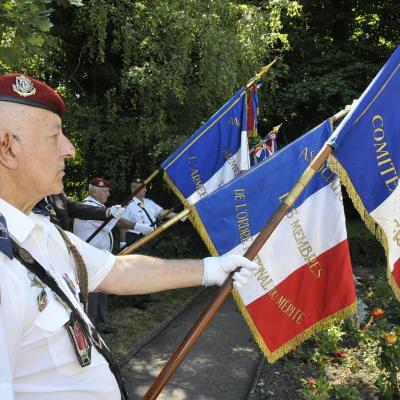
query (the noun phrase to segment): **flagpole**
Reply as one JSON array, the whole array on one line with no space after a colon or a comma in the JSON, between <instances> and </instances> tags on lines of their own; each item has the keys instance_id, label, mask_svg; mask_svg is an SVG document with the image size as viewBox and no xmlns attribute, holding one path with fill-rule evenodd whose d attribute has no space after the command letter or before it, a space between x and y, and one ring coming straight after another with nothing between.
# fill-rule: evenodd
<instances>
[{"instance_id":1,"label":"flagpole","mask_svg":"<svg viewBox=\"0 0 400 400\"><path fill-rule=\"evenodd\" d=\"M250 88L253 84L261 78L264 74L268 72L268 71L273 65L277 60L278 59L274 59L271 63L261 68L261 69L258 74L257 74L252 78L249 81L246 85L246 89Z\"/></svg>"},{"instance_id":2,"label":"flagpole","mask_svg":"<svg viewBox=\"0 0 400 400\"><path fill-rule=\"evenodd\" d=\"M133 197L142 190L145 185L146 185L153 179L162 171L159 167L158 169L153 172L149 177L144 180L144 182L139 184L135 189L132 194L132 198ZM86 240L87 244L88 243L104 228L113 217L109 215L106 219ZM130 199L128 202L129 203Z\"/></svg>"},{"instance_id":3,"label":"flagpole","mask_svg":"<svg viewBox=\"0 0 400 400\"><path fill-rule=\"evenodd\" d=\"M172 355L167 363L161 371L143 398L143 400L155 400L169 381L179 366L195 344L201 335L224 302L232 290L232 277L235 271L230 274L230 275L198 319L194 324L184 339ZM321 167L328 157L334 150L332 146L325 145L319 152L306 169L270 219L264 226L244 255L248 259L253 260L283 218L315 174ZM349 111L351 107L344 109L330 118L332 122L344 117Z\"/></svg>"},{"instance_id":4,"label":"flagpole","mask_svg":"<svg viewBox=\"0 0 400 400\"><path fill-rule=\"evenodd\" d=\"M158 228L127 247L118 254L118 256L126 255L132 253L165 231L170 227L179 221L190 213L190 209L184 209L184 210L158 227Z\"/></svg>"}]
</instances>

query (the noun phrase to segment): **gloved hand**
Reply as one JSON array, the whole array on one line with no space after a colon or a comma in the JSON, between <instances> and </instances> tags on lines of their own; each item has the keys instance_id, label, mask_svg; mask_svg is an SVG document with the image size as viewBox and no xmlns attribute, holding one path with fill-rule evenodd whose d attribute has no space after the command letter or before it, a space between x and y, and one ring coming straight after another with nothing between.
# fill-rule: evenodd
<instances>
[{"instance_id":1,"label":"gloved hand","mask_svg":"<svg viewBox=\"0 0 400 400\"><path fill-rule=\"evenodd\" d=\"M118 219L124 214L125 210L125 208L120 205L115 205L107 209L106 214L107 217L113 216L111 217Z\"/></svg>"},{"instance_id":2,"label":"gloved hand","mask_svg":"<svg viewBox=\"0 0 400 400\"><path fill-rule=\"evenodd\" d=\"M182 222L185 222L187 220L188 216L187 215L185 216L179 220Z\"/></svg>"},{"instance_id":3,"label":"gloved hand","mask_svg":"<svg viewBox=\"0 0 400 400\"><path fill-rule=\"evenodd\" d=\"M135 230L144 235L146 235L150 233L154 230L154 226L153 228L152 226L140 223L136 223L134 227L134 231Z\"/></svg>"},{"instance_id":4,"label":"gloved hand","mask_svg":"<svg viewBox=\"0 0 400 400\"><path fill-rule=\"evenodd\" d=\"M221 286L228 276L230 272L234 271L238 267L243 267L233 275L233 288L238 289L245 285L250 277L257 271L259 267L257 263L251 261L246 258L239 255L226 255L218 257L208 257L204 259L203 281L201 285L206 286L216 285Z\"/></svg>"}]
</instances>

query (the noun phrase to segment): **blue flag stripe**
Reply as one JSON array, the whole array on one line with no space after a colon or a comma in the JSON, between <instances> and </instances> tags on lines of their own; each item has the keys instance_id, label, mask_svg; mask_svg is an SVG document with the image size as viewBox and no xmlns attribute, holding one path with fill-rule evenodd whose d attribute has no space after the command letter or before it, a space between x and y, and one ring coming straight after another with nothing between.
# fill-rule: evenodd
<instances>
[{"instance_id":1,"label":"blue flag stripe","mask_svg":"<svg viewBox=\"0 0 400 400\"><path fill-rule=\"evenodd\" d=\"M180 148L171 155L167 160L162 163L161 167L165 170L169 168L177 159L181 157L183 153L184 153L212 127L229 111L239 102L241 98L245 93L244 87L235 94L231 101L226 104L209 119L205 124L180 146Z\"/></svg>"},{"instance_id":2,"label":"blue flag stripe","mask_svg":"<svg viewBox=\"0 0 400 400\"><path fill-rule=\"evenodd\" d=\"M243 233L249 237L257 235L281 203L280 197L289 192L298 179L321 148L331 133L330 121L327 121L317 127L264 161L258 164L223 187L196 203L195 207L210 241L219 254L223 254L229 251L243 241ZM321 170L312 180L295 203L296 208L302 204L309 196L328 184L334 181L335 175L324 165Z\"/></svg>"}]
</instances>

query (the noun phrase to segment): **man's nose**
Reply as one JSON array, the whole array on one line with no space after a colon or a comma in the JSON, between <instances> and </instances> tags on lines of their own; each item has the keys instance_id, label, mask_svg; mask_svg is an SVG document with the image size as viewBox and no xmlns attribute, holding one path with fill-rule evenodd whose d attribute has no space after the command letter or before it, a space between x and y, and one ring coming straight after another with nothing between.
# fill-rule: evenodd
<instances>
[{"instance_id":1,"label":"man's nose","mask_svg":"<svg viewBox=\"0 0 400 400\"><path fill-rule=\"evenodd\" d=\"M62 155L66 158L71 158L75 157L75 149L73 145L67 137L62 133L62 148L61 146Z\"/></svg>"}]
</instances>

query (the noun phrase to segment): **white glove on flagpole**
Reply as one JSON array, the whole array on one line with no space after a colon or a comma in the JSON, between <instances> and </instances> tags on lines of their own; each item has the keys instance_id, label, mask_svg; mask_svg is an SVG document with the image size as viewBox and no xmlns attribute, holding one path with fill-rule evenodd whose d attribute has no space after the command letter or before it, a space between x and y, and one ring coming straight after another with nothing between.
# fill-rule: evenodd
<instances>
[{"instance_id":1,"label":"white glove on flagpole","mask_svg":"<svg viewBox=\"0 0 400 400\"><path fill-rule=\"evenodd\" d=\"M150 233L154 230L154 226L153 228L152 226L140 223L136 223L134 227L134 230L144 235L146 235Z\"/></svg>"},{"instance_id":2,"label":"white glove on flagpole","mask_svg":"<svg viewBox=\"0 0 400 400\"><path fill-rule=\"evenodd\" d=\"M224 282L230 273L239 267L243 267L233 275L233 287L236 289L243 287L251 276L257 271L259 267L257 263L251 261L246 258L239 255L225 255L218 257L208 257L203 260L204 264L203 277L202 285L207 286L216 285L221 286Z\"/></svg>"},{"instance_id":3,"label":"white glove on flagpole","mask_svg":"<svg viewBox=\"0 0 400 400\"><path fill-rule=\"evenodd\" d=\"M108 217L112 216L113 218L117 219L121 218L125 211L125 208L120 205L115 205L107 209L106 214L107 218Z\"/></svg>"}]
</instances>

